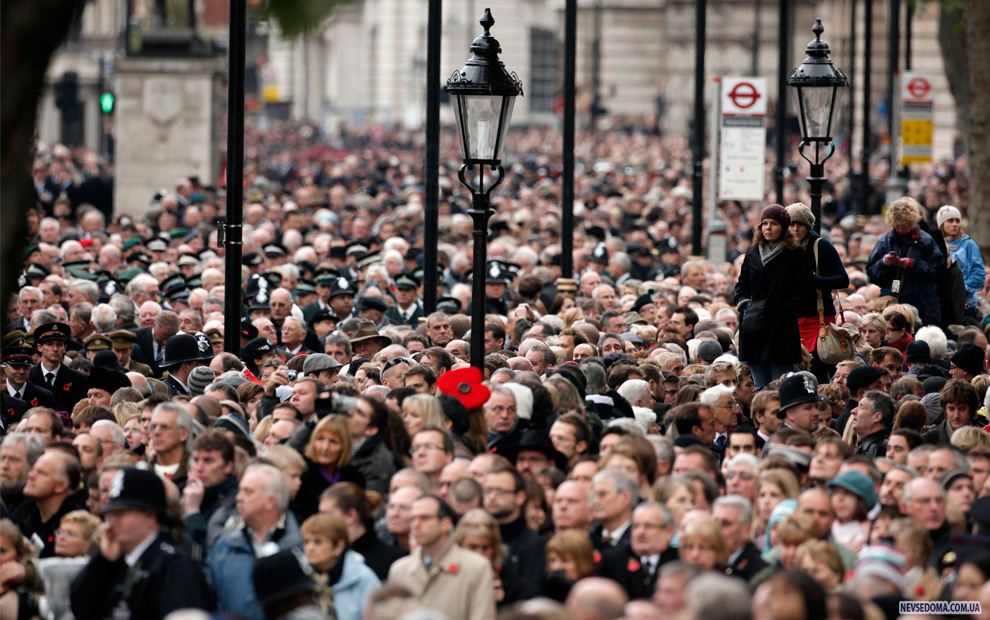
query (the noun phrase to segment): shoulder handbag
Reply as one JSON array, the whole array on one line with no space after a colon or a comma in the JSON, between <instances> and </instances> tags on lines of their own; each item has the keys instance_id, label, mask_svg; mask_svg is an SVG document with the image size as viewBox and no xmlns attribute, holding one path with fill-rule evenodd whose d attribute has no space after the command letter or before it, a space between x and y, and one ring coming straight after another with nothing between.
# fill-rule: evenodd
<instances>
[{"instance_id":1,"label":"shoulder handbag","mask_svg":"<svg viewBox=\"0 0 990 620\"><path fill-rule=\"evenodd\" d=\"M826 364L833 365L845 360L851 359L856 353L854 345L856 335L854 326L845 324L843 310L840 302L833 290L832 297L838 311L839 325L826 322L824 314L824 308L821 290L816 288L817 302L817 310L820 324L820 328L816 343L816 352L821 360ZM815 262L816 272L818 271L820 238L814 242L813 251Z\"/></svg>"},{"instance_id":2,"label":"shoulder handbag","mask_svg":"<svg viewBox=\"0 0 990 620\"><path fill-rule=\"evenodd\" d=\"M748 334L759 333L766 331L767 324L765 311L766 307L766 299L759 300L751 300L743 313L740 325L740 331Z\"/></svg>"}]
</instances>

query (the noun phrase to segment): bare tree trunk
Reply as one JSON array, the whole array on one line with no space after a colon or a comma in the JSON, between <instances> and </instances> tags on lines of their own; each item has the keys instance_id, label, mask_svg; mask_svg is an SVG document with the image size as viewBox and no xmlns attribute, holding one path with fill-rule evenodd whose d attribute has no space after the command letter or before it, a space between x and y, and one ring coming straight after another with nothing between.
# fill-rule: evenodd
<instances>
[{"instance_id":1,"label":"bare tree trunk","mask_svg":"<svg viewBox=\"0 0 990 620\"><path fill-rule=\"evenodd\" d=\"M85 5L85 0L3 0L0 18L0 68L4 81L0 103L0 238L3 265L0 269L0 299L5 310L9 294L16 290L16 278L22 266L22 254L26 246L26 211L34 206L35 196L31 181L31 167L38 105L42 94L45 73L54 52L61 44Z\"/></svg>"},{"instance_id":2,"label":"bare tree trunk","mask_svg":"<svg viewBox=\"0 0 990 620\"><path fill-rule=\"evenodd\" d=\"M945 2L939 2L938 39L947 80L955 102L957 128L964 141L967 141L970 103L971 99L970 78L967 53L967 34L964 26L962 8Z\"/></svg>"},{"instance_id":3,"label":"bare tree trunk","mask_svg":"<svg viewBox=\"0 0 990 620\"><path fill-rule=\"evenodd\" d=\"M970 200L968 212L971 224L971 235L985 253L990 252L990 200L986 197L990 189L990 40L986 37L990 26L990 3L985 0L965 0L964 6L970 93L971 97L968 120L967 161L969 176L969 196Z\"/></svg>"}]
</instances>

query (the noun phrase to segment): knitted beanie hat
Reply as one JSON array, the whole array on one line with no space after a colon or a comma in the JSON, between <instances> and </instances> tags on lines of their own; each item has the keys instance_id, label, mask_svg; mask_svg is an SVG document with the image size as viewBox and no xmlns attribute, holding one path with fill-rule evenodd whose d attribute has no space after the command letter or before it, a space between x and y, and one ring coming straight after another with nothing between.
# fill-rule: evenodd
<instances>
[{"instance_id":1,"label":"knitted beanie hat","mask_svg":"<svg viewBox=\"0 0 990 620\"><path fill-rule=\"evenodd\" d=\"M786 229L790 223L790 217L787 210L782 206L778 204L771 204L764 208L761 214L760 221L771 219L776 221L781 224L782 227Z\"/></svg>"},{"instance_id":2,"label":"knitted beanie hat","mask_svg":"<svg viewBox=\"0 0 990 620\"><path fill-rule=\"evenodd\" d=\"M793 203L795 204L788 205L786 209L791 221L792 222L806 225L809 229L814 227L815 219L814 215L810 207L802 203Z\"/></svg>"}]
</instances>

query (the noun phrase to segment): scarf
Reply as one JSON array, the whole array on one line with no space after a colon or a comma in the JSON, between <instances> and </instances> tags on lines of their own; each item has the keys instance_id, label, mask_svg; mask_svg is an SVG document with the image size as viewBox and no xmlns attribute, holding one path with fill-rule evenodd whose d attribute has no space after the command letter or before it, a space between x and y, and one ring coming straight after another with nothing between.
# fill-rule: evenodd
<instances>
[{"instance_id":1,"label":"scarf","mask_svg":"<svg viewBox=\"0 0 990 620\"><path fill-rule=\"evenodd\" d=\"M771 261L782 253L785 247L785 243L782 240L775 243L768 243L758 246L761 260L764 266L768 265Z\"/></svg>"}]
</instances>

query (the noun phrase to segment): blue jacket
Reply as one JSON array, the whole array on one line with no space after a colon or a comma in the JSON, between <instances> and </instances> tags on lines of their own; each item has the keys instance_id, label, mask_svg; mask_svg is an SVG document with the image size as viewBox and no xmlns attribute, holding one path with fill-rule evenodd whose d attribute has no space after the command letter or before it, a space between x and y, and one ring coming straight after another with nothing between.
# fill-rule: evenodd
<instances>
[{"instance_id":1,"label":"blue jacket","mask_svg":"<svg viewBox=\"0 0 990 620\"><path fill-rule=\"evenodd\" d=\"M337 583L332 586L334 605L338 620L361 620L363 616L363 611L371 594L380 587L381 582L370 567L366 565L361 555L353 551L348 550L345 554L342 574Z\"/></svg>"},{"instance_id":2,"label":"blue jacket","mask_svg":"<svg viewBox=\"0 0 990 620\"><path fill-rule=\"evenodd\" d=\"M940 299L937 284L937 279L944 274L946 267L946 259L941 250L929 234L916 227L906 235L900 235L893 231L887 232L879 239L868 260L867 271L870 281L880 287L882 296L894 295L899 302L911 304L917 308L924 325L939 325L941 321ZM902 258L911 258L915 262L912 267L902 269L896 266L887 266L882 262L883 256L892 251ZM893 280L900 280L900 293L893 293L892 287Z\"/></svg>"},{"instance_id":3,"label":"blue jacket","mask_svg":"<svg viewBox=\"0 0 990 620\"><path fill-rule=\"evenodd\" d=\"M264 614L256 599L251 573L257 559L252 544L249 539L250 533L244 528L240 528L219 538L213 546L207 559L207 574L217 594L219 609L230 614L240 614L252 620L264 620ZM294 548L302 548L303 543L297 522L292 514L287 512L283 529L276 533L273 539L279 550Z\"/></svg>"},{"instance_id":4,"label":"blue jacket","mask_svg":"<svg viewBox=\"0 0 990 620\"><path fill-rule=\"evenodd\" d=\"M985 270L983 258L977 244L967 235L962 235L958 240L952 241L945 240L952 259L958 264L963 274L967 294L966 307L973 307L976 302L975 293L983 289L985 281Z\"/></svg>"}]
</instances>

